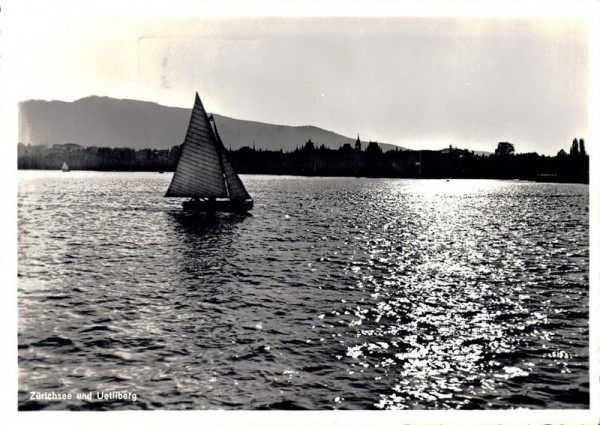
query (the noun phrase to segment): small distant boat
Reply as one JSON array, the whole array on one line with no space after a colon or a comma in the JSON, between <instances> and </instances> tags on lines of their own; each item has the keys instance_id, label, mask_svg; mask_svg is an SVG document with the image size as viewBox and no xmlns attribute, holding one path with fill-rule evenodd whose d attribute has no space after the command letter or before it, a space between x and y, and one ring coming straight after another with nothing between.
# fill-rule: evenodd
<instances>
[{"instance_id":1,"label":"small distant boat","mask_svg":"<svg viewBox=\"0 0 600 425\"><path fill-rule=\"evenodd\" d=\"M253 200L234 169L218 132L213 116L208 117L197 92L187 132L178 163L165 197L188 197L192 199L182 203L183 210L210 212L214 211L235 212L246 212L253 208Z\"/></svg>"},{"instance_id":2,"label":"small distant boat","mask_svg":"<svg viewBox=\"0 0 600 425\"><path fill-rule=\"evenodd\" d=\"M69 172L70 170L66 162L63 162L62 168L61 168L63 172Z\"/></svg>"}]
</instances>

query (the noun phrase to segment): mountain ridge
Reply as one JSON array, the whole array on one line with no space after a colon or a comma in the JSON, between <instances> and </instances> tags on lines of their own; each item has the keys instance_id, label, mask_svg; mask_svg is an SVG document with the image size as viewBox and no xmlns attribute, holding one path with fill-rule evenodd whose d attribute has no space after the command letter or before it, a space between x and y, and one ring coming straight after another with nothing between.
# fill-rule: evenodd
<instances>
[{"instance_id":1,"label":"mountain ridge","mask_svg":"<svg viewBox=\"0 0 600 425\"><path fill-rule=\"evenodd\" d=\"M85 147L95 146L164 149L183 143L192 109L162 105L155 102L130 99L117 99L110 97L93 95L70 102L59 100L28 100L19 103L19 139L21 143L34 145L75 143ZM234 118L214 113L219 130L226 147L238 149L244 146L254 146L258 149L291 151L307 142L309 137L316 146L324 145L334 150L346 143L354 145L355 139L312 125L293 126L282 124L275 124ZM379 143L384 151L404 148L393 144Z\"/></svg>"}]
</instances>

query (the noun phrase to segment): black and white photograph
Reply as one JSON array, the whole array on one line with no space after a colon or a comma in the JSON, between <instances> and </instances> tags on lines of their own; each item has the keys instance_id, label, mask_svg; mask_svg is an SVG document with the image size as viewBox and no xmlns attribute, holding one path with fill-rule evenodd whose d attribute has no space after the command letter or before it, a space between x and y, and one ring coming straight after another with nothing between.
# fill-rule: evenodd
<instances>
[{"instance_id":1,"label":"black and white photograph","mask_svg":"<svg viewBox=\"0 0 600 425\"><path fill-rule=\"evenodd\" d=\"M408 8L404 2L248 2L112 2L87 7L76 2L45 3L29 0L1 5L1 49L5 166L12 174L14 196L5 197L15 242L5 260L7 320L5 362L12 371L5 403L16 423L43 423L45 415L64 413L64 423L83 420L69 412L86 412L95 424L133 412L154 422L184 411L192 418L240 423L376 423L598 423L598 341L593 322L598 319L598 271L591 260L598 252L598 73L598 2L479 3L437 2Z\"/></svg>"}]
</instances>

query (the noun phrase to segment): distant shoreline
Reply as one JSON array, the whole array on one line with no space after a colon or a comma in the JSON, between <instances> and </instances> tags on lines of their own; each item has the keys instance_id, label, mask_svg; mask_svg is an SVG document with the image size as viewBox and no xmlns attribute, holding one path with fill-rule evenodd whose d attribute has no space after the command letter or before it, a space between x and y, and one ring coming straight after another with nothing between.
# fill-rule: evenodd
<instances>
[{"instance_id":1,"label":"distant shoreline","mask_svg":"<svg viewBox=\"0 0 600 425\"><path fill-rule=\"evenodd\" d=\"M569 155L563 149L555 156L546 156L535 153L515 154L513 145L507 142L501 142L493 155L478 155L472 150L450 147L441 151L421 150L393 150L384 152L376 142L362 144L358 138L354 145L344 144L338 149L330 149L324 146L317 146L310 140L301 147L289 152L281 150L273 151L244 147L228 152L228 158L238 174L270 175L430 179L478 179L544 181L571 183L589 183L589 157L584 149L583 140L574 140ZM120 148L85 148L75 144L55 145L51 147L18 144L17 169L33 169L60 170L65 162L70 170L173 172L177 166L182 149L182 145L163 150Z\"/></svg>"},{"instance_id":2,"label":"distant shoreline","mask_svg":"<svg viewBox=\"0 0 600 425\"><path fill-rule=\"evenodd\" d=\"M475 177L402 177L376 176L362 176L340 175L325 175L291 174L259 173L240 173L240 175L263 176L292 177L321 178L340 178L373 179L406 180L483 180L506 181L514 181L538 183L584 184L589 186L589 181L577 181L555 180L507 178ZM90 172L113 173L144 173L161 174L174 173L174 170L161 171L139 170L100 170L86 169L84 170L72 169L68 172ZM62 173L61 169L46 169L18 168L17 171L53 171Z\"/></svg>"}]
</instances>

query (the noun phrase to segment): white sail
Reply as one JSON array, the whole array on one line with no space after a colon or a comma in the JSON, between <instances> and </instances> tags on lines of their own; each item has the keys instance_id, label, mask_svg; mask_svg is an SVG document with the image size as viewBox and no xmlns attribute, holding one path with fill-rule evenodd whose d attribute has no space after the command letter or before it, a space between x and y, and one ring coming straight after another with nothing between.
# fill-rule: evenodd
<instances>
[{"instance_id":1,"label":"white sail","mask_svg":"<svg viewBox=\"0 0 600 425\"><path fill-rule=\"evenodd\" d=\"M62 169L61 167L62 171L69 171L69 168L66 162L63 162Z\"/></svg>"},{"instance_id":2,"label":"white sail","mask_svg":"<svg viewBox=\"0 0 600 425\"><path fill-rule=\"evenodd\" d=\"M225 185L217 141L214 132L210 126L209 119L199 97L196 92L196 99L179 161L171 183L165 196L174 197L224 198L228 197L227 190Z\"/></svg>"}]
</instances>

